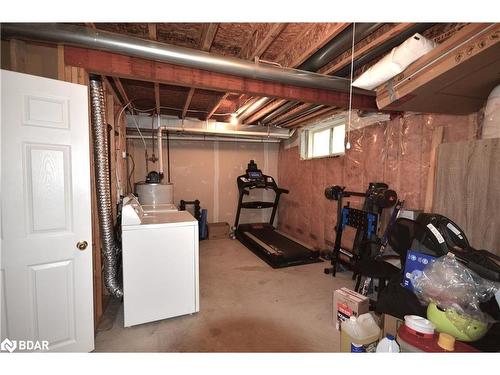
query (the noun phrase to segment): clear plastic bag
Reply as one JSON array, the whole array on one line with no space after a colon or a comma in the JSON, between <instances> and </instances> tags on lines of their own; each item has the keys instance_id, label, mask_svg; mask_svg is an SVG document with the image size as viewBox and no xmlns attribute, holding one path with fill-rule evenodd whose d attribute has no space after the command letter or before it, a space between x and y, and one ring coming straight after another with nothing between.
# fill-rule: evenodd
<instances>
[{"instance_id":1,"label":"clear plastic bag","mask_svg":"<svg viewBox=\"0 0 500 375\"><path fill-rule=\"evenodd\" d=\"M412 283L414 287L414 291L420 300L426 303L434 303L442 309L446 310L450 309L461 314L465 314L484 322L493 322L492 318L481 312L479 304L487 301L494 296L496 292L500 289L500 285L482 278L458 261L453 254L450 253L438 259L427 267L421 272L412 275Z\"/></svg>"}]
</instances>

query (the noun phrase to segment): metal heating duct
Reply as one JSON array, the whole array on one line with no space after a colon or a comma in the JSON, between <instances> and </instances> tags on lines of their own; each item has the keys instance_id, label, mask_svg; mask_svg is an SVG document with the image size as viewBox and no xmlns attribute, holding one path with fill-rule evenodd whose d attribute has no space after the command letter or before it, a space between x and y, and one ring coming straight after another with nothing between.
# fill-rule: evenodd
<instances>
[{"instance_id":1,"label":"metal heating duct","mask_svg":"<svg viewBox=\"0 0 500 375\"><path fill-rule=\"evenodd\" d=\"M107 289L114 297L119 298L123 297L123 291L119 276L119 261L120 249L115 240L114 228L112 216L112 208L110 186L109 157L107 124L105 120L105 107L103 87L100 77L90 76L90 83L91 113L94 158L95 170L95 179L97 194L97 205L102 243L102 253L104 261L104 282Z\"/></svg>"},{"instance_id":2,"label":"metal heating duct","mask_svg":"<svg viewBox=\"0 0 500 375\"><path fill-rule=\"evenodd\" d=\"M74 25L49 23L2 23L2 37L7 36L37 40L100 50L162 62L242 77L312 88L345 92L349 92L350 83L348 79L331 76L295 69L283 68L236 58L219 56L215 54L197 50L128 36L100 30L91 29ZM375 92L354 88L354 93L374 96Z\"/></svg>"}]
</instances>

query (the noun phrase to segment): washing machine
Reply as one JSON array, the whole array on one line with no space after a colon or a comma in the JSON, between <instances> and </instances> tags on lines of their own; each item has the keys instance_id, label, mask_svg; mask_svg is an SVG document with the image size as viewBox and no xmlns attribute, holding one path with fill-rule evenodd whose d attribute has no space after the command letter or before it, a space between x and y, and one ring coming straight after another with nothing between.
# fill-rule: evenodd
<instances>
[{"instance_id":1,"label":"washing machine","mask_svg":"<svg viewBox=\"0 0 500 375\"><path fill-rule=\"evenodd\" d=\"M199 311L199 261L198 222L188 211L178 211L172 207L153 210L143 207L133 195L124 199L122 209L122 243L124 310L124 326L128 327L149 322L195 313Z\"/></svg>"}]
</instances>

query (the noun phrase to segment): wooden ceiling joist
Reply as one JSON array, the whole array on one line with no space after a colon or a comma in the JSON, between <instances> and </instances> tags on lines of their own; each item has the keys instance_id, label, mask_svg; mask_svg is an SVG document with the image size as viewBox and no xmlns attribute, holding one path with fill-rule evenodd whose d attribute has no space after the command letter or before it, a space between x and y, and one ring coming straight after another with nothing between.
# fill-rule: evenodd
<instances>
[{"instance_id":1,"label":"wooden ceiling joist","mask_svg":"<svg viewBox=\"0 0 500 375\"><path fill-rule=\"evenodd\" d=\"M285 23L263 23L259 24L256 24L254 31L251 36L247 42L243 47L240 52L239 57L243 59L250 60L256 57L260 57L269 47L272 43L280 34L283 31L287 24Z\"/></svg>"},{"instance_id":2,"label":"wooden ceiling joist","mask_svg":"<svg viewBox=\"0 0 500 375\"><path fill-rule=\"evenodd\" d=\"M119 93L122 98L122 102L124 102L124 104L128 104L130 101L126 92L121 82L120 78L116 77L113 77L113 80L117 89Z\"/></svg>"},{"instance_id":3,"label":"wooden ceiling joist","mask_svg":"<svg viewBox=\"0 0 500 375\"><path fill-rule=\"evenodd\" d=\"M229 93L225 93L221 98L215 105L207 115L206 119L207 119L211 118L223 102L229 95Z\"/></svg>"},{"instance_id":4,"label":"wooden ceiling joist","mask_svg":"<svg viewBox=\"0 0 500 375\"><path fill-rule=\"evenodd\" d=\"M106 76L101 76L101 78L107 91L113 96L114 100L115 100L123 106L124 104L109 81Z\"/></svg>"},{"instance_id":5,"label":"wooden ceiling joist","mask_svg":"<svg viewBox=\"0 0 500 375\"><path fill-rule=\"evenodd\" d=\"M201 34L200 43L199 48L204 51L210 51L212 44L218 29L219 24L217 23L208 23L203 26Z\"/></svg>"},{"instance_id":6,"label":"wooden ceiling joist","mask_svg":"<svg viewBox=\"0 0 500 375\"><path fill-rule=\"evenodd\" d=\"M297 67L305 61L319 49L323 47L327 43L347 27L349 26L349 23L332 23L328 24L313 24L300 33L295 42L290 44L290 48L284 50L276 59L279 64L286 67ZM246 123L251 123L264 115L258 116L260 117L252 116L247 120ZM280 106L276 106L273 110L278 108ZM282 104L286 102L285 100Z\"/></svg>"},{"instance_id":7,"label":"wooden ceiling joist","mask_svg":"<svg viewBox=\"0 0 500 375\"><path fill-rule=\"evenodd\" d=\"M304 125L311 122L315 121L319 121L324 119L332 115L337 109L329 107L323 108L310 114L284 124L281 126L288 128L293 128Z\"/></svg>"},{"instance_id":8,"label":"wooden ceiling joist","mask_svg":"<svg viewBox=\"0 0 500 375\"><path fill-rule=\"evenodd\" d=\"M377 30L371 35L357 43L354 49L354 60L355 60L365 55L370 51L407 30L415 25L414 23L398 23L389 28L383 26L378 30ZM349 49L320 69L318 73L325 74L333 74L351 63L351 49Z\"/></svg>"},{"instance_id":9,"label":"wooden ceiling joist","mask_svg":"<svg viewBox=\"0 0 500 375\"><path fill-rule=\"evenodd\" d=\"M163 63L106 52L72 47L68 46L65 50L65 60L68 65L85 68L90 72L113 76L187 87L191 87L217 91L243 93L255 96L265 96L273 98L280 98L305 102L313 104L323 104L333 106L346 107L349 100L347 93L323 89L318 89L241 77L229 75L193 68ZM354 108L370 110L377 109L374 96L355 94L352 101Z\"/></svg>"},{"instance_id":10,"label":"wooden ceiling joist","mask_svg":"<svg viewBox=\"0 0 500 375\"><path fill-rule=\"evenodd\" d=\"M271 121L271 124L276 124L286 122L287 120L292 118L302 112L310 108L312 104L304 103L306 104L301 104L282 114L278 116Z\"/></svg>"},{"instance_id":11,"label":"wooden ceiling joist","mask_svg":"<svg viewBox=\"0 0 500 375\"><path fill-rule=\"evenodd\" d=\"M244 123L249 124L255 123L255 122L269 113L275 110L281 106L286 103L286 100L278 99L273 101L269 104L264 107L245 120Z\"/></svg>"},{"instance_id":12,"label":"wooden ceiling joist","mask_svg":"<svg viewBox=\"0 0 500 375\"><path fill-rule=\"evenodd\" d=\"M350 23L315 23L300 33L295 42L290 44L290 48L283 50L281 54L277 56L276 61L278 63L285 67L297 67L318 50L347 27Z\"/></svg>"},{"instance_id":13,"label":"wooden ceiling joist","mask_svg":"<svg viewBox=\"0 0 500 375\"><path fill-rule=\"evenodd\" d=\"M184 119L186 116L188 110L191 103L192 99L195 89L193 88L191 88L188 93L183 109L181 118Z\"/></svg>"},{"instance_id":14,"label":"wooden ceiling joist","mask_svg":"<svg viewBox=\"0 0 500 375\"><path fill-rule=\"evenodd\" d=\"M151 40L157 40L157 28L155 23L148 23L148 35Z\"/></svg>"},{"instance_id":15,"label":"wooden ceiling joist","mask_svg":"<svg viewBox=\"0 0 500 375\"><path fill-rule=\"evenodd\" d=\"M283 30L286 24L256 24L254 31L249 39L240 51L239 57L243 59L252 59L256 56L259 56L265 52L270 45ZM227 96L228 95L224 95L219 101L214 108L218 109ZM208 120L214 113L209 113Z\"/></svg>"}]
</instances>

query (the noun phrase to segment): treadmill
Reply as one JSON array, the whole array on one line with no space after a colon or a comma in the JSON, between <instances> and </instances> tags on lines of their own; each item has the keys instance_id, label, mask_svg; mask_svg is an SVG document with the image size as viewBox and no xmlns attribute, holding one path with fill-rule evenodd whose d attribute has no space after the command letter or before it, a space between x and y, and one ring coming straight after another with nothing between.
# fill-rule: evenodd
<instances>
[{"instance_id":1,"label":"treadmill","mask_svg":"<svg viewBox=\"0 0 500 375\"><path fill-rule=\"evenodd\" d=\"M278 187L273 177L265 175L258 168L254 160L251 159L245 174L238 177L237 182L239 193L239 199L235 222L236 234L236 238L257 256L274 268L281 268L313 263L322 262L319 258L319 251L314 251L277 232L273 225L280 197L283 193L287 194L290 191ZM272 211L269 223L261 223L239 224L239 221L242 207L244 209L259 209L272 208ZM259 201L243 201L244 195L249 195L251 189L272 189L275 193L275 198L273 202Z\"/></svg>"}]
</instances>

